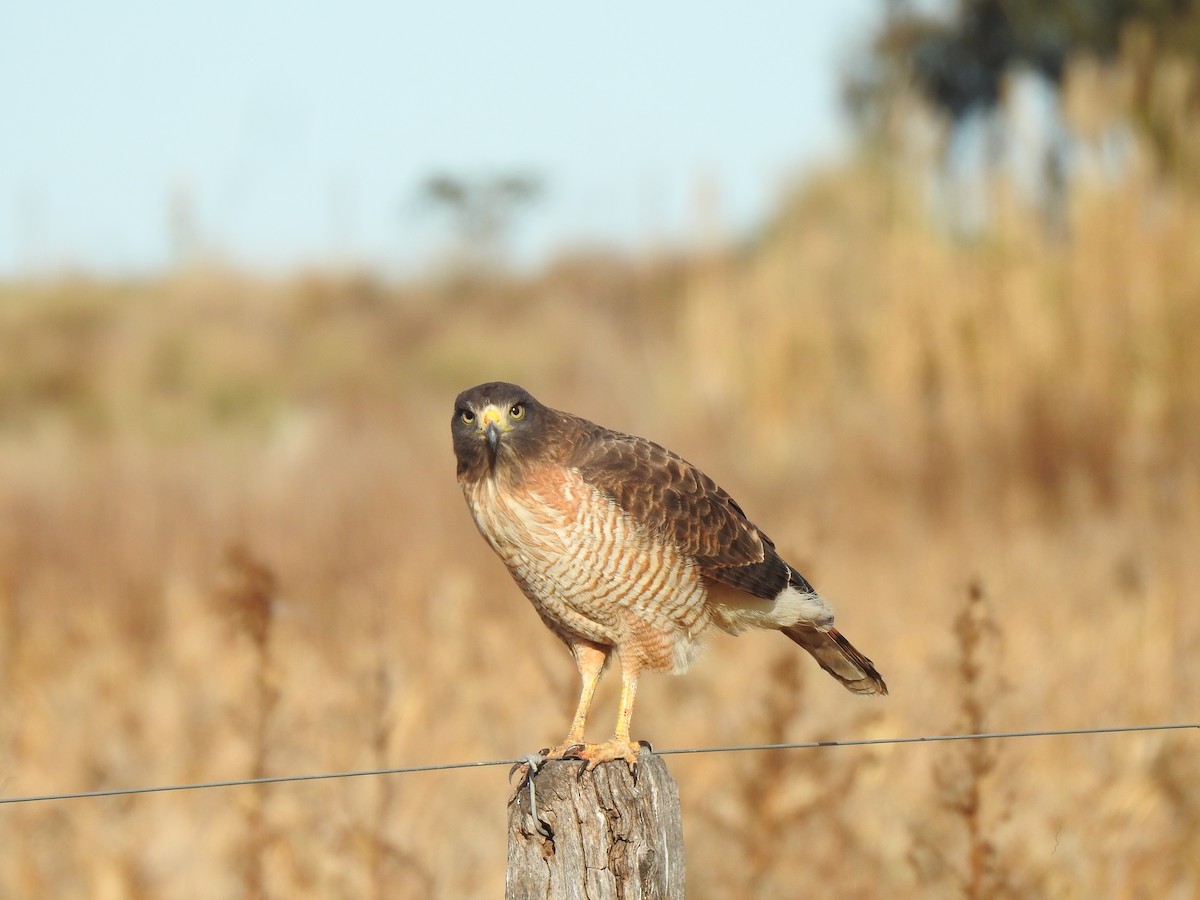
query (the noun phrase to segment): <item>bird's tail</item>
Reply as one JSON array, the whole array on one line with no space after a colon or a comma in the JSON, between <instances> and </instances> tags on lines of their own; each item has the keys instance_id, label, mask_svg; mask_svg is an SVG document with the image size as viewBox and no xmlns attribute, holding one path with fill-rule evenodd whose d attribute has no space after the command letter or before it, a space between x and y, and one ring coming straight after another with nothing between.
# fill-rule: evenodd
<instances>
[{"instance_id":1,"label":"bird's tail","mask_svg":"<svg viewBox=\"0 0 1200 900\"><path fill-rule=\"evenodd\" d=\"M782 627L782 632L809 652L822 668L843 684L850 691L861 694L888 694L887 686L870 659L860 652L833 627L821 628L808 625Z\"/></svg>"}]
</instances>

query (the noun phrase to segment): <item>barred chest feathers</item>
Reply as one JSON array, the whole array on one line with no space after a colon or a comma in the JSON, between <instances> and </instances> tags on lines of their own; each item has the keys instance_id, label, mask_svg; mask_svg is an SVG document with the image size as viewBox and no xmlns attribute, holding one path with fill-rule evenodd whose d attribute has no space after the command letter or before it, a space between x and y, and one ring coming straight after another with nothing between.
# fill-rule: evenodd
<instances>
[{"instance_id":1,"label":"barred chest feathers","mask_svg":"<svg viewBox=\"0 0 1200 900\"><path fill-rule=\"evenodd\" d=\"M695 654L697 638L709 623L705 585L674 546L631 521L612 499L595 490L573 471L567 478L557 478L553 484L533 480L516 486L499 484L490 476L462 486L477 528L503 561L545 622L557 632L567 632L604 645L636 645L639 632L667 633L672 639L664 646L644 648L648 667L683 672Z\"/></svg>"}]
</instances>

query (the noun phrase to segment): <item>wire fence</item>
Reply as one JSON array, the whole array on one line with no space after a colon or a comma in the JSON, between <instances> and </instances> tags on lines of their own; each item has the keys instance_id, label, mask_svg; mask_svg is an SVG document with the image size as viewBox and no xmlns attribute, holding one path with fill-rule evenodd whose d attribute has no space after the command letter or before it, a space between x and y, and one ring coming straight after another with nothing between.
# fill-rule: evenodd
<instances>
[{"instance_id":1,"label":"wire fence","mask_svg":"<svg viewBox=\"0 0 1200 900\"><path fill-rule=\"evenodd\" d=\"M777 751L990 740L1045 737L1059 737L1176 731L1192 729L1200 730L1200 722L1066 729L1057 729L817 741L789 743L755 744L652 750L657 756L762 751ZM205 790L209 789L393 775L517 765L526 762L528 756L494 760L407 766L403 767L227 780L11 797L0 797L0 804L24 804L41 802L92 799L145 794Z\"/></svg>"}]
</instances>

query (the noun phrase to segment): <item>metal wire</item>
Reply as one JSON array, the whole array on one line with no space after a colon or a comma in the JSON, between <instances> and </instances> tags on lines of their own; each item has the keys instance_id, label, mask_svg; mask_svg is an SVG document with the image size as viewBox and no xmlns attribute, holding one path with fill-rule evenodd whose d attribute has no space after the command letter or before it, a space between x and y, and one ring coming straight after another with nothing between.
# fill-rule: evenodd
<instances>
[{"instance_id":1,"label":"metal wire","mask_svg":"<svg viewBox=\"0 0 1200 900\"><path fill-rule=\"evenodd\" d=\"M658 755L680 755L758 751L795 750L840 747L853 747L977 740L991 740L1042 737L1057 737L1200 729L1200 722L1068 729L1056 729L941 735L739 745L653 750ZM140 787L0 798L0 804L14 804L85 799L249 786L374 776L413 774L417 773L503 766L523 763L527 756L495 760L422 765L392 768L281 776Z\"/></svg>"},{"instance_id":2,"label":"metal wire","mask_svg":"<svg viewBox=\"0 0 1200 900\"><path fill-rule=\"evenodd\" d=\"M671 749L654 752L662 755L761 750L810 749L828 747L846 747L976 740L988 740L1033 737L1052 737L1161 731L1191 729L1200 729L1200 723L1178 723L1149 725L1070 729L1039 730L905 737L804 742L779 744L738 745L722 747Z\"/></svg>"}]
</instances>

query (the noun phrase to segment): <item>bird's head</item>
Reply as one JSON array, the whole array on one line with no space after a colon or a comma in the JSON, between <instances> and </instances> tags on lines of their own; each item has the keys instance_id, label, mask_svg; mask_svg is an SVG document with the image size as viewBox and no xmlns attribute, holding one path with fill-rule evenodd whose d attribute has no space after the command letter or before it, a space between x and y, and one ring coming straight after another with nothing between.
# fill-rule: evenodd
<instances>
[{"instance_id":1,"label":"bird's head","mask_svg":"<svg viewBox=\"0 0 1200 900\"><path fill-rule=\"evenodd\" d=\"M465 475L478 477L494 470L499 464L527 458L546 423L545 418L552 412L519 386L502 382L490 382L465 390L456 398L451 426L459 478Z\"/></svg>"}]
</instances>

